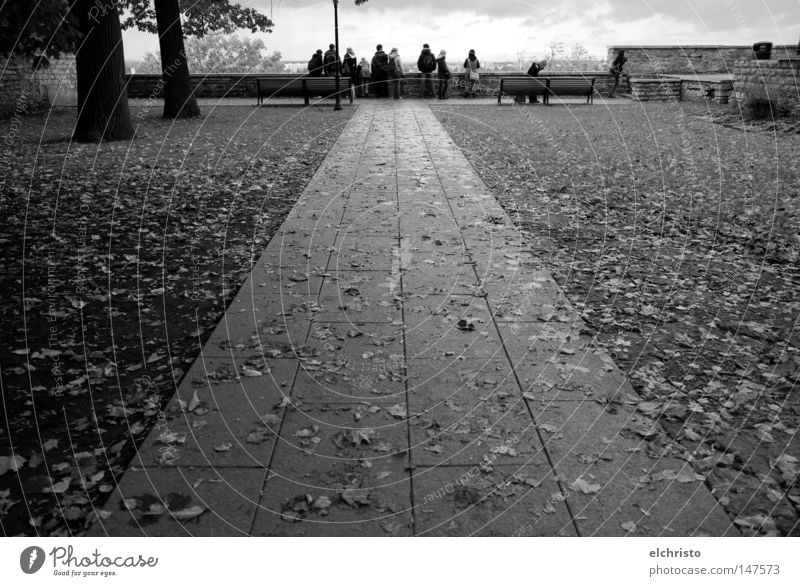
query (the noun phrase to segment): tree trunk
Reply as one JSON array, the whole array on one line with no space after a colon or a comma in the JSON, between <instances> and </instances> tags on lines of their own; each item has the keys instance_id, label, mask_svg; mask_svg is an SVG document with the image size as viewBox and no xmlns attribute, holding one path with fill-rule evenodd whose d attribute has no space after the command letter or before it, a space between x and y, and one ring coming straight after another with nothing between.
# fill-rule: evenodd
<instances>
[{"instance_id":1,"label":"tree trunk","mask_svg":"<svg viewBox=\"0 0 800 586\"><path fill-rule=\"evenodd\" d=\"M200 110L195 96L192 89L185 53L184 41L180 17L180 10L178 0L154 0L161 55L162 77L164 85L164 118L190 118L200 116Z\"/></svg>"},{"instance_id":2,"label":"tree trunk","mask_svg":"<svg viewBox=\"0 0 800 586\"><path fill-rule=\"evenodd\" d=\"M73 136L74 140L81 142L93 142L131 139L134 135L127 98L124 56L119 15L115 8L103 9L92 0L78 0L73 7L83 38L76 55L76 67L78 91L78 116Z\"/></svg>"}]
</instances>

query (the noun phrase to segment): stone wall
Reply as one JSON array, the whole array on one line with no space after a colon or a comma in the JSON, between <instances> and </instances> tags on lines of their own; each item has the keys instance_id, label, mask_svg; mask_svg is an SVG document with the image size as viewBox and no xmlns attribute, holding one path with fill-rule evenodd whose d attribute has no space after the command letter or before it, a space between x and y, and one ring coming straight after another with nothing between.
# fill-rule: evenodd
<instances>
[{"instance_id":1,"label":"stone wall","mask_svg":"<svg viewBox=\"0 0 800 586\"><path fill-rule=\"evenodd\" d=\"M733 81L729 79L723 80L713 81L705 79L683 79L681 85L681 100L710 100L720 104L724 104L728 103L733 91Z\"/></svg>"},{"instance_id":2,"label":"stone wall","mask_svg":"<svg viewBox=\"0 0 800 586\"><path fill-rule=\"evenodd\" d=\"M77 85L74 56L66 56L52 61L48 67L32 68L32 62L28 60L2 58L4 69L0 75L0 117L9 117L19 110L19 101L26 102L28 111L53 105L75 105L77 100Z\"/></svg>"},{"instance_id":3,"label":"stone wall","mask_svg":"<svg viewBox=\"0 0 800 586\"><path fill-rule=\"evenodd\" d=\"M800 114L800 56L792 58L773 60L758 60L746 59L738 60L733 66L734 82L734 99L739 102L743 101L749 96L763 95L768 98L786 104L789 108L793 108L796 114Z\"/></svg>"},{"instance_id":4,"label":"stone wall","mask_svg":"<svg viewBox=\"0 0 800 586\"><path fill-rule=\"evenodd\" d=\"M270 77L264 74L192 74L191 78L197 97L203 98L244 97L255 97L257 77ZM160 86L161 75L157 74L129 74L128 79L128 94L130 98L152 99L161 97L162 90ZM496 97L501 77L525 75L522 73L482 73L475 92L484 97ZM401 97L419 97L420 76L418 73L410 73L405 75L401 83ZM580 74L595 78L596 87L600 93L607 93L613 84L613 77L605 71ZM463 91L464 83L464 74L455 74L451 80L451 96ZM549 75L553 77L570 74L562 73Z\"/></svg>"},{"instance_id":5,"label":"stone wall","mask_svg":"<svg viewBox=\"0 0 800 586\"><path fill-rule=\"evenodd\" d=\"M644 76L661 73L665 74L730 73L738 60L753 58L752 45L728 46L695 45L689 46L618 46L609 47L607 56L609 65L618 49L624 49L628 61L625 68L626 72L633 77ZM773 46L772 59L794 57L797 49L796 45Z\"/></svg>"},{"instance_id":6,"label":"stone wall","mask_svg":"<svg viewBox=\"0 0 800 586\"><path fill-rule=\"evenodd\" d=\"M656 101L681 100L681 86L682 82L680 78L659 77L653 77L649 78L631 78L631 96L634 101Z\"/></svg>"}]
</instances>

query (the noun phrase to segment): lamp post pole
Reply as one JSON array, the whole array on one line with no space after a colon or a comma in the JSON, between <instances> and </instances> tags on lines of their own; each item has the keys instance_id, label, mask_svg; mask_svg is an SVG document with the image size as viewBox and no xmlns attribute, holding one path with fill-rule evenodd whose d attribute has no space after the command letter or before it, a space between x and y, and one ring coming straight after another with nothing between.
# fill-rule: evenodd
<instances>
[{"instance_id":1,"label":"lamp post pole","mask_svg":"<svg viewBox=\"0 0 800 586\"><path fill-rule=\"evenodd\" d=\"M337 111L342 110L340 91L340 70L339 43L338 20L338 0L333 0L334 8L335 30L335 50L336 56L335 87L336 94L335 95L335 105L334 110Z\"/></svg>"}]
</instances>

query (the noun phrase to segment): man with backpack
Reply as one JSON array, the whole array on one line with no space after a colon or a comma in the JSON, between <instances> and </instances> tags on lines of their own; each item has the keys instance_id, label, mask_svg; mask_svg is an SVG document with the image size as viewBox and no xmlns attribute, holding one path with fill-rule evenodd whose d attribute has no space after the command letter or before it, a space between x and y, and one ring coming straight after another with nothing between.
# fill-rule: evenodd
<instances>
[{"instance_id":1,"label":"man with backpack","mask_svg":"<svg viewBox=\"0 0 800 586\"><path fill-rule=\"evenodd\" d=\"M437 67L436 57L433 54L428 44L424 44L417 63L417 67L420 73L420 87L419 89L420 97L433 97L434 92L433 87L433 73Z\"/></svg>"},{"instance_id":2,"label":"man with backpack","mask_svg":"<svg viewBox=\"0 0 800 586\"><path fill-rule=\"evenodd\" d=\"M337 56L336 48L334 44L329 44L329 50L324 53L324 71L326 76L332 77L336 75L337 71L341 71L341 67L342 65Z\"/></svg>"}]
</instances>

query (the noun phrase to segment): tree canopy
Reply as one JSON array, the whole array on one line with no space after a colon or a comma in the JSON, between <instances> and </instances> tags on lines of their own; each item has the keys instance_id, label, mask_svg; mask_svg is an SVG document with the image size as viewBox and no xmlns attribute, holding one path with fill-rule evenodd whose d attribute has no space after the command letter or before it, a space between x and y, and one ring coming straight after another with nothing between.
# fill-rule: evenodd
<instances>
[{"instance_id":1,"label":"tree canopy","mask_svg":"<svg viewBox=\"0 0 800 586\"><path fill-rule=\"evenodd\" d=\"M201 38L188 38L185 43L186 58L194 72L211 73L241 73L245 72L264 73L276 73L282 71L281 56L279 52L268 53L262 40L244 38L234 35L208 35ZM138 73L161 73L161 56L150 52L145 56L144 64L136 69Z\"/></svg>"},{"instance_id":2,"label":"tree canopy","mask_svg":"<svg viewBox=\"0 0 800 586\"><path fill-rule=\"evenodd\" d=\"M36 65L40 62L46 65L49 58L58 58L62 53L74 53L81 38L76 17L67 0L42 0L38 2L3 2L0 17L0 54L34 58Z\"/></svg>"},{"instance_id":3,"label":"tree canopy","mask_svg":"<svg viewBox=\"0 0 800 586\"><path fill-rule=\"evenodd\" d=\"M231 33L238 29L250 30L252 32L271 32L273 24L269 18L252 8L244 7L237 3L232 3L228 0L193 0L189 2L182 2L180 6L182 19L182 28L185 36L201 37L211 32L220 31ZM126 10L122 24L124 28L136 28L145 32L158 33L156 15L151 0L125 0L123 4Z\"/></svg>"}]
</instances>

